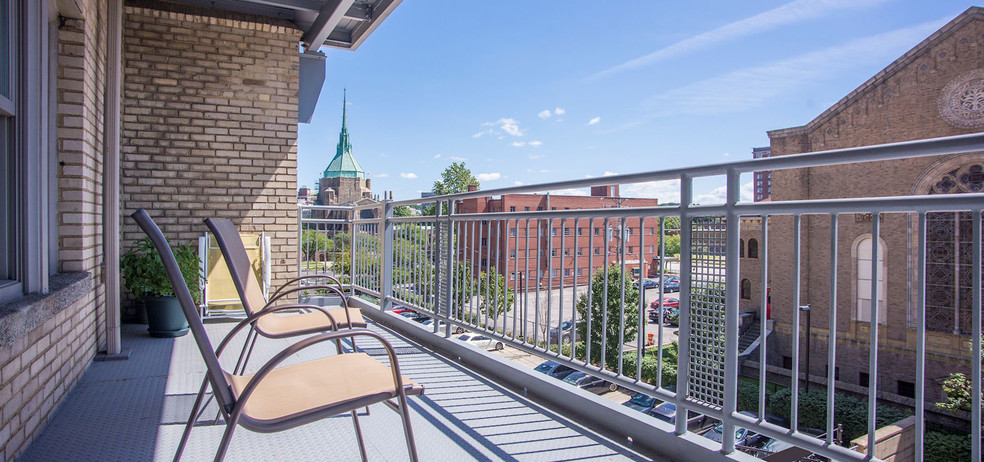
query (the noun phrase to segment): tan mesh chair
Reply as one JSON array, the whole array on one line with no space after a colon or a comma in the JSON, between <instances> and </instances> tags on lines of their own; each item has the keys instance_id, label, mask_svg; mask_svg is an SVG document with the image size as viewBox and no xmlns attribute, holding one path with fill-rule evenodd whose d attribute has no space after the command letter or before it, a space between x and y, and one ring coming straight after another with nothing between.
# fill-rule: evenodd
<instances>
[{"instance_id":1,"label":"tan mesh chair","mask_svg":"<svg viewBox=\"0 0 984 462\"><path fill-rule=\"evenodd\" d=\"M406 394L421 394L423 389L401 376L398 359L392 346L380 335L366 329L349 329L308 337L290 346L277 354L254 374L230 374L221 368L218 358L233 337L243 329L259 320L289 308L273 307L252 314L233 328L214 351L197 311L196 306L171 250L162 233L146 211L141 209L131 215L154 243L207 367L205 379L198 394L175 455L175 461L179 459L196 420L205 392L210 384L227 425L215 456L216 462L223 459L235 430L239 426L261 433L276 432L347 412L351 412L362 457L366 459L365 447L355 410L374 403L385 402L401 414L410 461L417 461ZM323 343L356 336L372 338L382 344L389 357L389 367L363 353L339 354L289 366L277 367L287 358L306 348ZM322 315L331 319L327 310L316 307Z\"/></svg>"},{"instance_id":2,"label":"tan mesh chair","mask_svg":"<svg viewBox=\"0 0 984 462\"><path fill-rule=\"evenodd\" d=\"M261 317L254 323L249 331L234 372L240 372L245 370L259 334L269 338L286 338L333 330L332 325L338 328L364 328L368 325L358 309L348 308L342 285L337 279L323 275L301 277L290 280L271 295L269 300L264 299L262 290L251 267L249 256L236 227L229 219L210 219L205 219L205 224L213 234L223 255L247 316L271 307L282 301L289 295L301 291L324 290L338 295L341 300L341 307L315 310L313 305L292 305L296 308L307 308L315 311L290 315ZM330 279L336 286L319 285L300 286L299 283L309 279Z\"/></svg>"}]
</instances>

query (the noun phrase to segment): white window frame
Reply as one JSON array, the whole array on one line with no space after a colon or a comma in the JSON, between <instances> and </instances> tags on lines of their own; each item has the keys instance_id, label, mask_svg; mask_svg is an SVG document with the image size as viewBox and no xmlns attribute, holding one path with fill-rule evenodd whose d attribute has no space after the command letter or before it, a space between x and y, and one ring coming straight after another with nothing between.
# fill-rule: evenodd
<instances>
[{"instance_id":1,"label":"white window frame","mask_svg":"<svg viewBox=\"0 0 984 462\"><path fill-rule=\"evenodd\" d=\"M871 246L872 238L871 233L857 237L852 249L852 255L855 263L854 270L854 317L855 321L870 323L871 283ZM879 238L879 263L878 274L879 278L878 291L878 324L887 324L887 248L884 240Z\"/></svg>"}]
</instances>

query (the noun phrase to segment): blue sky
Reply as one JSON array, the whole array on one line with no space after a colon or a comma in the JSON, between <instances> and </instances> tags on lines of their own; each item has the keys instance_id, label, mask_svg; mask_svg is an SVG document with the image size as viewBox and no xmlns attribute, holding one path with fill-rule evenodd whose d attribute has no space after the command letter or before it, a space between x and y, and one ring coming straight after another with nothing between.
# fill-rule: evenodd
<instances>
[{"instance_id":1,"label":"blue sky","mask_svg":"<svg viewBox=\"0 0 984 462\"><path fill-rule=\"evenodd\" d=\"M635 2L569 1L565 2L414 0L402 2L356 52L327 49L327 77L312 124L299 125L299 185L314 186L335 152L341 120L342 88L348 88L348 124L355 156L372 179L373 192L393 191L396 199L419 197L451 162L464 160L485 189L748 159L754 146L768 146L767 130L803 125L973 4L943 0L850 0ZM676 200L674 184L642 184L623 188L623 194ZM711 180L695 184L696 202L717 202L724 190Z\"/></svg>"}]
</instances>

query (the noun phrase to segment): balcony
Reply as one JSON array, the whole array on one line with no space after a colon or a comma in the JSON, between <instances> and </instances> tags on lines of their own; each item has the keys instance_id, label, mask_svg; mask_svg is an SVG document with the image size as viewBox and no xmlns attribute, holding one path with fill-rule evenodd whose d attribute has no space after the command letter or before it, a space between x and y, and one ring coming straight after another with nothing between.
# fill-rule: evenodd
<instances>
[{"instance_id":1,"label":"balcony","mask_svg":"<svg viewBox=\"0 0 984 462\"><path fill-rule=\"evenodd\" d=\"M398 346L404 373L428 387L425 396L410 400L422 459L600 459L746 460L767 454L754 448L742 429L803 449L797 457L861 460L885 457L888 416L914 414L914 422L903 429L915 444L904 450L920 459L927 451L927 421L967 427L975 460L981 456L981 362L981 291L981 193L742 202L738 193L743 176L762 170L795 173L931 156L984 152L984 134L954 137L707 166L397 201L351 209L314 207L302 211L298 274L333 274L349 281L354 303ZM173 451L203 369L190 340L152 341L130 326L125 343L135 350L129 363L95 363L45 431L24 455L25 460L80 458L166 458ZM532 211L456 213L463 200L598 186L672 181L679 189L680 205ZM703 419L698 425L681 418L670 424L584 392L453 338L457 327L485 334L510 348L596 375L628 391L649 394ZM231 445L232 458L357 458L357 450L348 419L341 417L295 429L284 436L239 432ZM927 253L928 241L942 237L927 231L933 222L955 221L965 235L966 260L949 262L969 273L969 307L926 299L932 278ZM645 313L669 304L660 287L640 290L630 271L666 282L667 235L680 234L678 327L659 315L652 320ZM971 411L949 415L933 406L940 398L935 378L943 357L947 367L970 375ZM403 459L403 446L388 443L396 418L381 407L364 418L371 459ZM208 411L193 433L188 454L209 458L223 427L207 424ZM723 177L728 197L723 204L694 204L694 179ZM895 363L911 365L912 398L886 379ZM426 202L438 203L436 215L395 217L394 208ZM390 312L400 304L438 321L426 327ZM850 383L836 371L863 364L864 384ZM891 252L898 248L912 263L897 280ZM763 335L739 351L739 340L751 321ZM911 317L891 318L898 300L911 301ZM864 412L845 416L841 396L851 397ZM762 419L781 405L786 398L787 420ZM943 330L927 319L952 312L951 324ZM719 442L698 434L714 426L720 421ZM827 255L825 264L803 265L806 255ZM227 325L209 323L210 335L222 335ZM286 343L262 342L268 356ZM598 254L577 249L602 241ZM651 252L646 243L650 236L658 243Z\"/></svg>"}]
</instances>

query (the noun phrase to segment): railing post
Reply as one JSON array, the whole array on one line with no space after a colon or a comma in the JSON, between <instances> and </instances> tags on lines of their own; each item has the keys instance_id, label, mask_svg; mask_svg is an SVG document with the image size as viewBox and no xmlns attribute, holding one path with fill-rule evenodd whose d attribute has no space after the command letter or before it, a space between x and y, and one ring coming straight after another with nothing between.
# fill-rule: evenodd
<instances>
[{"instance_id":1,"label":"railing post","mask_svg":"<svg viewBox=\"0 0 984 462\"><path fill-rule=\"evenodd\" d=\"M443 298L445 302L445 308L444 313L448 320L445 324L445 338L450 338L451 334L451 324L453 304L454 280L453 252L455 247L454 242L454 224L451 217L454 212L454 201L448 201L445 238L446 243L444 273L442 277L441 272L441 268L438 268L438 280L445 281L446 285L443 282L441 285L444 289Z\"/></svg>"},{"instance_id":2,"label":"railing post","mask_svg":"<svg viewBox=\"0 0 984 462\"><path fill-rule=\"evenodd\" d=\"M676 393L676 406L681 415L688 415L681 404L687 400L690 372L690 340L691 318L690 314L692 267L692 218L689 211L692 201L692 177L688 174L682 174L680 180L681 227L680 232L681 241L680 252L680 289L677 386ZM682 435L688 431L686 418L681 418L676 421L675 434Z\"/></svg>"},{"instance_id":3,"label":"railing post","mask_svg":"<svg viewBox=\"0 0 984 462\"><path fill-rule=\"evenodd\" d=\"M382 226L382 232L380 238L380 250L382 254L382 263L380 271L381 284L380 287L380 305L383 310L387 311L392 309L393 281L394 262L393 257L394 235L394 223L390 220L393 216L394 208L390 200L384 199L383 203L381 228Z\"/></svg>"},{"instance_id":4,"label":"railing post","mask_svg":"<svg viewBox=\"0 0 984 462\"><path fill-rule=\"evenodd\" d=\"M724 392L722 452L729 454L735 451L734 425L730 417L736 410L737 397L738 349L739 261L739 249L740 219L735 207L740 199L740 173L731 168L727 175L727 193L725 281L725 354Z\"/></svg>"}]
</instances>

